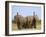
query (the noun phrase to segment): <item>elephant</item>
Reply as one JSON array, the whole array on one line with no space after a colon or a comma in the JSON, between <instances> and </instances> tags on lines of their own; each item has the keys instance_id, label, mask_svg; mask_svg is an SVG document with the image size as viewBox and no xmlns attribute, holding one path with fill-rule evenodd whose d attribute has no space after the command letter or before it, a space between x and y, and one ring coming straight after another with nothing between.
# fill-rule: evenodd
<instances>
[{"instance_id":1,"label":"elephant","mask_svg":"<svg viewBox=\"0 0 46 37\"><path fill-rule=\"evenodd\" d=\"M27 19L27 24L28 28L34 28L32 27L36 28L36 17L32 16L28 16L26 17Z\"/></svg>"},{"instance_id":2,"label":"elephant","mask_svg":"<svg viewBox=\"0 0 46 37\"><path fill-rule=\"evenodd\" d=\"M20 15L16 16L15 15L15 20L17 24L18 28L18 29L22 29L26 28L26 18Z\"/></svg>"},{"instance_id":3,"label":"elephant","mask_svg":"<svg viewBox=\"0 0 46 37\"><path fill-rule=\"evenodd\" d=\"M36 28L36 19L33 15L33 19L31 23L31 28Z\"/></svg>"}]
</instances>

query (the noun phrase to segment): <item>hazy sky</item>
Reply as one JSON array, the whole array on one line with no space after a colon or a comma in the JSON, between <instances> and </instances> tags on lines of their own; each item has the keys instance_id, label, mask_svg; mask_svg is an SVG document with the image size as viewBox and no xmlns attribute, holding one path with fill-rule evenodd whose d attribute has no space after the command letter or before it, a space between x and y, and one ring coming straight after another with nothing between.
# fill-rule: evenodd
<instances>
[{"instance_id":1,"label":"hazy sky","mask_svg":"<svg viewBox=\"0 0 46 37\"><path fill-rule=\"evenodd\" d=\"M30 16L31 15L32 17L34 11L36 16L37 15L40 19L41 17L41 7L31 6L20 6L12 5L12 20L14 17L17 13L17 12L21 15L26 16Z\"/></svg>"}]
</instances>

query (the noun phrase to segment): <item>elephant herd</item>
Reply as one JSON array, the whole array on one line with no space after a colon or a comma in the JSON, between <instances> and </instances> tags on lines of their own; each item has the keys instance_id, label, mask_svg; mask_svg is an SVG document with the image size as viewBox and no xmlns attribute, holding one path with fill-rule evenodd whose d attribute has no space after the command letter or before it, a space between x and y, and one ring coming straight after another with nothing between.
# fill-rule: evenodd
<instances>
[{"instance_id":1,"label":"elephant herd","mask_svg":"<svg viewBox=\"0 0 46 37\"><path fill-rule=\"evenodd\" d=\"M15 21L17 24L18 29L23 29L32 28L36 28L36 20L34 16L28 16L24 17L20 15L18 15L14 17Z\"/></svg>"}]
</instances>

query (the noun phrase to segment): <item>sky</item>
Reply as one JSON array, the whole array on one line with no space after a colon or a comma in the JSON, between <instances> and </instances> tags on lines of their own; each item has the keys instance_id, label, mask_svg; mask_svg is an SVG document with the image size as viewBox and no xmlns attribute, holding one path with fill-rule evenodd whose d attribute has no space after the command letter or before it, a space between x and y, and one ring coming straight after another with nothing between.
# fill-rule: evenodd
<instances>
[{"instance_id":1,"label":"sky","mask_svg":"<svg viewBox=\"0 0 46 37\"><path fill-rule=\"evenodd\" d=\"M20 6L12 5L12 19L14 19L14 17L17 13L18 11L19 15L28 16L33 16L33 12L35 12L35 16L36 14L40 19L41 17L41 7L31 6Z\"/></svg>"}]
</instances>

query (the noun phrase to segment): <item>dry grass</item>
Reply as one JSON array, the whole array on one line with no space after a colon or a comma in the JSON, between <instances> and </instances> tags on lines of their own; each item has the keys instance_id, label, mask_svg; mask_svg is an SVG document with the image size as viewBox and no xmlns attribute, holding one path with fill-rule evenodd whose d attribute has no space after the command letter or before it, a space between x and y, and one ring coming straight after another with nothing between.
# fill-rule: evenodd
<instances>
[{"instance_id":1,"label":"dry grass","mask_svg":"<svg viewBox=\"0 0 46 37\"><path fill-rule=\"evenodd\" d=\"M13 23L12 24L12 28L13 32L14 30L18 30L17 24Z\"/></svg>"}]
</instances>

